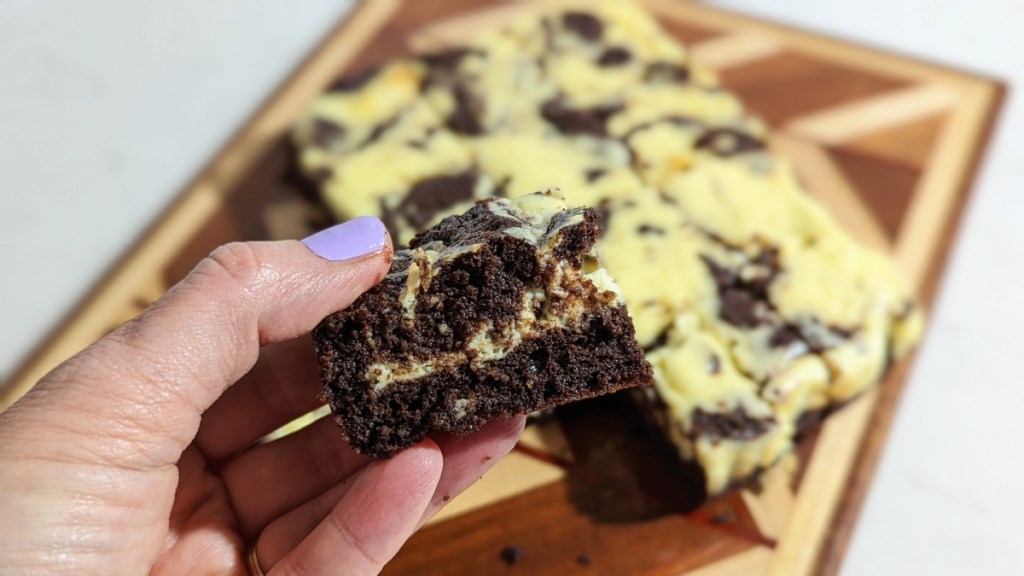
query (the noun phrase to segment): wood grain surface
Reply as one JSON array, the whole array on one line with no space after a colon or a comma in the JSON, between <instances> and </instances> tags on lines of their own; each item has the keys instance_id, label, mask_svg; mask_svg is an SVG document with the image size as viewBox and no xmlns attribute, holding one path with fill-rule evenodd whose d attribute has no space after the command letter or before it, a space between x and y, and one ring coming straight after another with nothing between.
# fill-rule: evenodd
<instances>
[{"instance_id":1,"label":"wood grain surface","mask_svg":"<svg viewBox=\"0 0 1024 576\"><path fill-rule=\"evenodd\" d=\"M553 418L531 425L514 453L412 538L384 573L389 574L699 574L704 576L836 574L892 422L913 358L896 364L880 386L839 411L800 443L797 453L766 473L758 485L701 505L693 477L620 397L610 397L560 410ZM701 64L715 69L724 83L773 129L772 147L791 162L804 185L864 244L891 254L929 308L941 277L973 178L1001 102L1003 87L991 79L676 0L640 0ZM285 134L296 117L336 76L417 51L457 44L482 28L499 25L536 2L521 0L457 0L453 1L367 0L331 34L184 191L180 199L85 300L79 309L0 391L0 410L10 405L51 368L143 309L218 244L235 240L297 238L329 224L330 218L292 168ZM507 548L519 555L513 564L501 553Z\"/></svg>"}]
</instances>

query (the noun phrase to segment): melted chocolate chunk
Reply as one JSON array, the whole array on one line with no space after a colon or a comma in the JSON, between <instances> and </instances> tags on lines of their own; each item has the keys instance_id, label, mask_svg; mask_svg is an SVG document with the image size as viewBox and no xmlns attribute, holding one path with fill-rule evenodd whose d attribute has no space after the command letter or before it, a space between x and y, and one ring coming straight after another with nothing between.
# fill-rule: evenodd
<instances>
[{"instance_id":1,"label":"melted chocolate chunk","mask_svg":"<svg viewBox=\"0 0 1024 576\"><path fill-rule=\"evenodd\" d=\"M321 118L314 120L312 138L314 143L318 146L329 149L337 141L343 138L346 132L344 126L335 123Z\"/></svg>"},{"instance_id":2,"label":"melted chocolate chunk","mask_svg":"<svg viewBox=\"0 0 1024 576\"><path fill-rule=\"evenodd\" d=\"M378 66L374 66L353 74L347 75L336 81L327 88L327 92L332 93L337 93L352 92L361 88L370 82L379 72L381 68Z\"/></svg>"},{"instance_id":3,"label":"melted chocolate chunk","mask_svg":"<svg viewBox=\"0 0 1024 576\"><path fill-rule=\"evenodd\" d=\"M413 186L407 195L398 206L395 212L409 223L417 231L422 229L430 223L437 214L461 202L472 200L475 187L478 180L478 174L471 171L456 175L437 177L422 181Z\"/></svg>"},{"instance_id":4,"label":"melted chocolate chunk","mask_svg":"<svg viewBox=\"0 0 1024 576\"><path fill-rule=\"evenodd\" d=\"M695 142L695 149L705 149L721 157L727 157L749 152L764 150L765 146L764 142L746 133L730 128L715 128L707 131Z\"/></svg>"},{"instance_id":5,"label":"melted chocolate chunk","mask_svg":"<svg viewBox=\"0 0 1024 576\"><path fill-rule=\"evenodd\" d=\"M603 24L597 17L585 12L565 12L562 17L563 26L567 29L575 33L583 39L593 42L600 40L602 38L604 28Z\"/></svg>"},{"instance_id":6,"label":"melted chocolate chunk","mask_svg":"<svg viewBox=\"0 0 1024 576\"><path fill-rule=\"evenodd\" d=\"M843 339L850 339L856 334L857 330L856 328L850 329L840 327L832 325L827 326L829 331Z\"/></svg>"},{"instance_id":7,"label":"melted chocolate chunk","mask_svg":"<svg viewBox=\"0 0 1024 576\"><path fill-rule=\"evenodd\" d=\"M642 224L637 228L637 232L642 235L651 235L664 236L667 232L662 228L658 227L647 224Z\"/></svg>"},{"instance_id":8,"label":"melted chocolate chunk","mask_svg":"<svg viewBox=\"0 0 1024 576\"><path fill-rule=\"evenodd\" d=\"M798 328L792 325L786 325L778 326L769 339L769 345L773 347L786 347L795 342L803 341L803 337Z\"/></svg>"},{"instance_id":9,"label":"melted chocolate chunk","mask_svg":"<svg viewBox=\"0 0 1024 576\"><path fill-rule=\"evenodd\" d=\"M512 178L511 176L506 176L495 185L493 192L493 196L502 198L507 197L507 191L510 184L511 184Z\"/></svg>"},{"instance_id":10,"label":"melted chocolate chunk","mask_svg":"<svg viewBox=\"0 0 1024 576\"><path fill-rule=\"evenodd\" d=\"M610 199L604 198L593 208L597 216L596 222L600 226L602 234L607 230L610 224L610 220L612 215Z\"/></svg>"},{"instance_id":11,"label":"melted chocolate chunk","mask_svg":"<svg viewBox=\"0 0 1024 576\"><path fill-rule=\"evenodd\" d=\"M431 137L436 133L437 129L433 127L429 127L425 132L422 138L413 140L406 141L406 145L412 148L422 150L426 150Z\"/></svg>"},{"instance_id":12,"label":"melted chocolate chunk","mask_svg":"<svg viewBox=\"0 0 1024 576\"><path fill-rule=\"evenodd\" d=\"M750 262L764 268L759 275L747 278L741 277L738 273L719 264L707 256L700 256L718 287L719 297L721 303L720 314L721 319L740 328L753 328L759 326L764 320L764 311L774 309L770 300L768 291L772 282L779 272L777 265L777 251L770 248L764 250Z\"/></svg>"},{"instance_id":13,"label":"melted chocolate chunk","mask_svg":"<svg viewBox=\"0 0 1024 576\"><path fill-rule=\"evenodd\" d=\"M434 70L441 70L450 72L457 68L462 59L469 55L482 54L480 51L468 48L455 48L427 54L421 56L421 60L430 68Z\"/></svg>"},{"instance_id":14,"label":"melted chocolate chunk","mask_svg":"<svg viewBox=\"0 0 1024 576\"><path fill-rule=\"evenodd\" d=\"M601 177L607 172L603 169L590 169L585 172L585 178L588 183L592 183Z\"/></svg>"},{"instance_id":15,"label":"melted chocolate chunk","mask_svg":"<svg viewBox=\"0 0 1024 576\"><path fill-rule=\"evenodd\" d=\"M603 67L613 67L625 65L632 60L632 55L630 51L622 47L615 46L607 49L602 53L598 60L598 64Z\"/></svg>"},{"instance_id":16,"label":"melted chocolate chunk","mask_svg":"<svg viewBox=\"0 0 1024 576\"><path fill-rule=\"evenodd\" d=\"M609 105L583 109L574 109L566 107L562 98L555 98L543 103L541 110L543 117L554 125L563 133L572 135L577 134L583 134L603 137L607 135L606 124L608 118L621 110L622 105Z\"/></svg>"},{"instance_id":17,"label":"melted chocolate chunk","mask_svg":"<svg viewBox=\"0 0 1024 576\"><path fill-rule=\"evenodd\" d=\"M522 559L523 553L523 548L520 546L511 545L513 546L507 546L501 550L500 555L501 558L507 565L512 566L518 563Z\"/></svg>"},{"instance_id":18,"label":"melted chocolate chunk","mask_svg":"<svg viewBox=\"0 0 1024 576\"><path fill-rule=\"evenodd\" d=\"M724 290L733 286L737 283L738 278L736 274L727 268L720 266L717 262L706 256L701 256L702 260L708 268L711 275L718 286L720 291Z\"/></svg>"},{"instance_id":19,"label":"melted chocolate chunk","mask_svg":"<svg viewBox=\"0 0 1024 576\"><path fill-rule=\"evenodd\" d=\"M466 48L455 48L422 56L420 60L426 65L427 71L420 85L420 91L424 92L435 85L449 85L453 82L457 69L463 58L472 55L480 55L485 54L477 50Z\"/></svg>"},{"instance_id":20,"label":"melted chocolate chunk","mask_svg":"<svg viewBox=\"0 0 1024 576\"><path fill-rule=\"evenodd\" d=\"M581 566L591 566L592 562L591 558L585 554L581 554L576 559L577 563Z\"/></svg>"},{"instance_id":21,"label":"melted chocolate chunk","mask_svg":"<svg viewBox=\"0 0 1024 576\"><path fill-rule=\"evenodd\" d=\"M483 127L479 118L482 112L482 105L464 85L458 84L453 89L453 94L456 106L448 118L446 124L448 128L457 133L465 135L479 135L483 133Z\"/></svg>"},{"instance_id":22,"label":"melted chocolate chunk","mask_svg":"<svg viewBox=\"0 0 1024 576\"><path fill-rule=\"evenodd\" d=\"M373 128L365 141L360 145L360 149L372 144L381 138L381 136L398 123L399 117L396 116L392 118L380 123Z\"/></svg>"},{"instance_id":23,"label":"melted chocolate chunk","mask_svg":"<svg viewBox=\"0 0 1024 576\"><path fill-rule=\"evenodd\" d=\"M771 268L777 270L778 268L778 249L773 247L765 248L752 260L753 263Z\"/></svg>"},{"instance_id":24,"label":"melted chocolate chunk","mask_svg":"<svg viewBox=\"0 0 1024 576\"><path fill-rule=\"evenodd\" d=\"M668 334L670 328L666 328L648 345L644 349L645 352L649 352L662 347L667 344Z\"/></svg>"},{"instance_id":25,"label":"melted chocolate chunk","mask_svg":"<svg viewBox=\"0 0 1024 576\"><path fill-rule=\"evenodd\" d=\"M645 73L645 82L659 82L682 83L687 82L690 77L689 69L683 65L667 62L657 62L649 65Z\"/></svg>"},{"instance_id":26,"label":"melted chocolate chunk","mask_svg":"<svg viewBox=\"0 0 1024 576\"><path fill-rule=\"evenodd\" d=\"M730 412L722 413L709 413L699 408L694 411L691 434L695 437L707 437L715 439L724 439L746 441L754 439L768 432L775 424L774 418L755 418L748 415L742 406Z\"/></svg>"},{"instance_id":27,"label":"melted chocolate chunk","mask_svg":"<svg viewBox=\"0 0 1024 576\"><path fill-rule=\"evenodd\" d=\"M328 167L322 167L315 170L309 177L316 185L321 185L328 181L333 175L333 170Z\"/></svg>"},{"instance_id":28,"label":"melted chocolate chunk","mask_svg":"<svg viewBox=\"0 0 1024 576\"><path fill-rule=\"evenodd\" d=\"M720 316L724 321L741 328L756 328L761 322L756 299L748 292L738 289L730 288L720 294L721 303Z\"/></svg>"}]
</instances>

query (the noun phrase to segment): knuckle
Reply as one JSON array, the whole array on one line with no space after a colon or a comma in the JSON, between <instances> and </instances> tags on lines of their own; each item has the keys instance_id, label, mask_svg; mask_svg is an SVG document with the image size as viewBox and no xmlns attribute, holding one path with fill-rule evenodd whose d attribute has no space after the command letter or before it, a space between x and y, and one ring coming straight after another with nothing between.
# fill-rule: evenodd
<instances>
[{"instance_id":1,"label":"knuckle","mask_svg":"<svg viewBox=\"0 0 1024 576\"><path fill-rule=\"evenodd\" d=\"M371 551L373 547L361 533L359 529L354 529L346 515L340 514L336 510L327 516L325 520L336 534L344 541L351 553L355 555L352 559L358 564L377 567L384 567L385 561L379 558Z\"/></svg>"},{"instance_id":2,"label":"knuckle","mask_svg":"<svg viewBox=\"0 0 1024 576\"><path fill-rule=\"evenodd\" d=\"M211 277L218 280L225 280L242 287L249 286L256 282L260 274L263 265L255 250L250 244L242 242L235 242L220 246L201 262L196 271L200 275Z\"/></svg>"}]
</instances>

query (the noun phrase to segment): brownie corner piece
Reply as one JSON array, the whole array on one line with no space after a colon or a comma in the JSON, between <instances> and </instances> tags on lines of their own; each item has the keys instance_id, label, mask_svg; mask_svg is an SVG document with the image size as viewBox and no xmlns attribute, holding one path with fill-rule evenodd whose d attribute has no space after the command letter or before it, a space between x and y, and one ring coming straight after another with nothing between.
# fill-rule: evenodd
<instances>
[{"instance_id":1,"label":"brownie corner piece","mask_svg":"<svg viewBox=\"0 0 1024 576\"><path fill-rule=\"evenodd\" d=\"M531 412L651 382L652 371L635 339L633 325L617 286L598 262L594 246L601 234L598 214L590 208L568 209L556 188L512 200L496 198L483 200L461 215L451 216L414 238L408 249L398 251L386 278L347 308L326 318L314 332L315 346L325 385L324 394L348 442L359 452L385 458L435 432L469 433L490 420Z\"/></svg>"}]
</instances>

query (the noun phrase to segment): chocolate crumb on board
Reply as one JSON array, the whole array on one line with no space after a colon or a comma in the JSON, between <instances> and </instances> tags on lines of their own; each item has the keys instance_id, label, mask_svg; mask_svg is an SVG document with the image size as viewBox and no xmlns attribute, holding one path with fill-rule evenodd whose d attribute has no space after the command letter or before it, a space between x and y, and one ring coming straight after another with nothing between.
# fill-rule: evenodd
<instances>
[{"instance_id":1,"label":"chocolate crumb on board","mask_svg":"<svg viewBox=\"0 0 1024 576\"><path fill-rule=\"evenodd\" d=\"M524 551L522 547L517 545L508 545L500 551L500 557L507 565L512 566L518 563L522 559Z\"/></svg>"}]
</instances>

